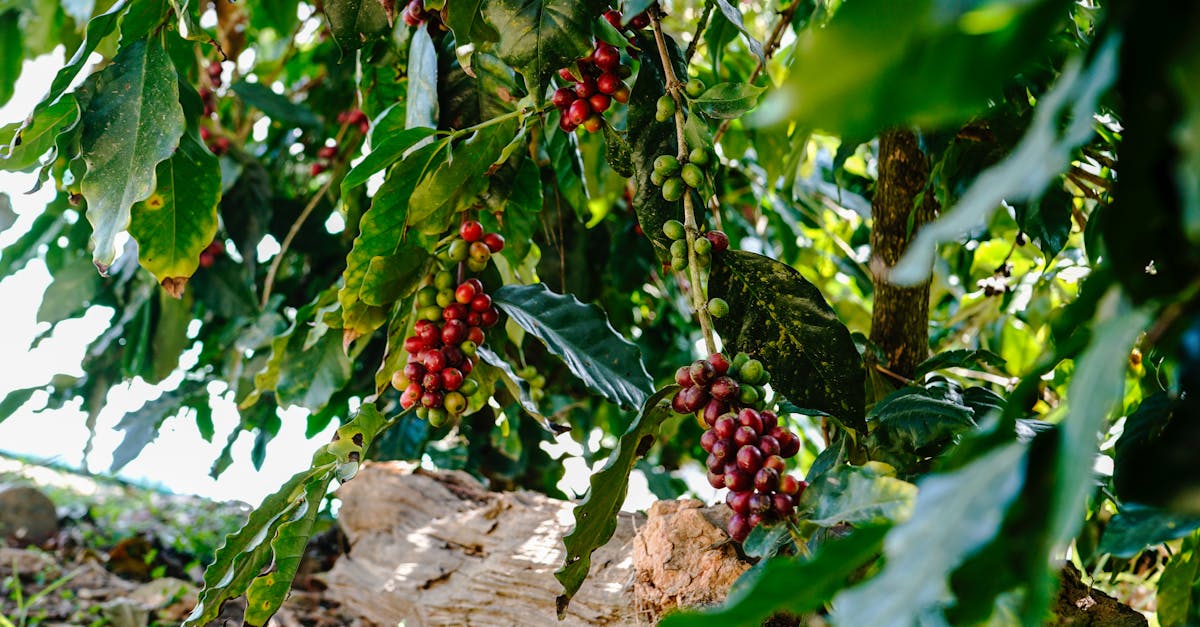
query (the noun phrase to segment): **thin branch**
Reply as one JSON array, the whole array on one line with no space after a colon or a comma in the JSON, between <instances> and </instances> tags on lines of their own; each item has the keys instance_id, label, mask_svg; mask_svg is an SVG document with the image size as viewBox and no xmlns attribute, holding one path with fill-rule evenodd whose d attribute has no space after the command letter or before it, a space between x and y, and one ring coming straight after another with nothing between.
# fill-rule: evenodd
<instances>
[{"instance_id":1,"label":"thin branch","mask_svg":"<svg viewBox=\"0 0 1200 627\"><path fill-rule=\"evenodd\" d=\"M291 226L280 246L280 250L273 258L264 282L264 288L260 303L260 308L265 309L270 298L278 269L288 249L304 223L315 209L321 199L330 189L334 180L332 175L311 199Z\"/></svg>"},{"instance_id":2,"label":"thin branch","mask_svg":"<svg viewBox=\"0 0 1200 627\"><path fill-rule=\"evenodd\" d=\"M758 62L748 81L752 85L765 69L766 62L770 60L779 47L783 34L791 23L794 15L800 4L800 0L793 0L790 4L779 12L780 19L773 29L764 48L764 56ZM714 144L718 143L727 131L731 123L732 119L726 119L721 123L713 137Z\"/></svg>"},{"instance_id":3,"label":"thin branch","mask_svg":"<svg viewBox=\"0 0 1200 627\"><path fill-rule=\"evenodd\" d=\"M872 366L879 372L896 380L906 385L914 385L915 381L892 371L877 363Z\"/></svg>"},{"instance_id":4,"label":"thin branch","mask_svg":"<svg viewBox=\"0 0 1200 627\"><path fill-rule=\"evenodd\" d=\"M688 251L688 270L691 287L690 293L693 308L698 318L708 353L713 354L717 352L710 318L707 310L702 279L695 249L695 242L699 234L692 194L689 189L683 196L685 234ZM684 112L686 108L680 93L683 84L676 75L661 27L661 14L657 8L652 8L649 13L666 79L666 90L676 102L675 118L677 142L677 157L681 162L686 160L689 153L685 135L685 123Z\"/></svg>"},{"instance_id":5,"label":"thin branch","mask_svg":"<svg viewBox=\"0 0 1200 627\"><path fill-rule=\"evenodd\" d=\"M685 63L690 64L698 46L698 43L703 32L707 26L715 5L714 0L707 0L705 7L697 25L695 32L689 44L685 54Z\"/></svg>"}]
</instances>

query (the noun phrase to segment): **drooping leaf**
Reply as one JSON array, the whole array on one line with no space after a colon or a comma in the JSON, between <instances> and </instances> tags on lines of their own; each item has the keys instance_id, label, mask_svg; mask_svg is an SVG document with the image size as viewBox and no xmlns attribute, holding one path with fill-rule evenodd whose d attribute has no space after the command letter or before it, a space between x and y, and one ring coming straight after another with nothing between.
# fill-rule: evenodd
<instances>
[{"instance_id":1,"label":"drooping leaf","mask_svg":"<svg viewBox=\"0 0 1200 627\"><path fill-rule=\"evenodd\" d=\"M1101 44L1085 69L1076 61L1068 64L1053 88L1039 100L1032 123L1018 145L1004 160L980 174L952 208L942 213L938 220L921 228L901 259L893 268L889 278L895 283L911 286L923 282L928 275L939 243L956 240L969 230L985 223L988 216L1005 201L1018 202L1037 197L1070 163L1073 151L1093 134L1092 117L1099 99L1116 75L1117 41L1111 38ZM1059 125L1063 118L1070 120L1066 125Z\"/></svg>"},{"instance_id":2,"label":"drooping leaf","mask_svg":"<svg viewBox=\"0 0 1200 627\"><path fill-rule=\"evenodd\" d=\"M437 48L426 29L418 28L414 33L411 40L407 70L407 97L405 101L405 129L424 128L437 128L439 119L438 82L438 69Z\"/></svg>"},{"instance_id":3,"label":"drooping leaf","mask_svg":"<svg viewBox=\"0 0 1200 627\"><path fill-rule=\"evenodd\" d=\"M730 304L730 313L714 322L729 351L748 353L761 361L772 376L771 385L797 406L830 414L857 431L864 432L865 374L861 359L848 330L839 320L818 289L791 267L766 257L741 251L729 250L714 256L709 285L710 296L724 298Z\"/></svg>"},{"instance_id":4,"label":"drooping leaf","mask_svg":"<svg viewBox=\"0 0 1200 627\"><path fill-rule=\"evenodd\" d=\"M323 3L325 14L329 22L330 29L338 46L345 51L356 50L367 43L383 36L389 29L389 21L380 0L330 0Z\"/></svg>"},{"instance_id":5,"label":"drooping leaf","mask_svg":"<svg viewBox=\"0 0 1200 627\"><path fill-rule=\"evenodd\" d=\"M778 611L800 616L818 610L833 597L860 568L874 559L881 549L889 525L860 527L847 537L830 540L822 544L810 558L782 557L769 560L750 585L734 589L721 607L700 613L692 612L670 614L659 624L664 627L757 627Z\"/></svg>"},{"instance_id":6,"label":"drooping leaf","mask_svg":"<svg viewBox=\"0 0 1200 627\"><path fill-rule=\"evenodd\" d=\"M1041 251L1052 259L1067 246L1072 227L1072 208L1073 198L1060 186L1051 186L1041 198L1027 203L1016 203L1015 207L1018 221L1023 231L1036 241Z\"/></svg>"},{"instance_id":7,"label":"drooping leaf","mask_svg":"<svg viewBox=\"0 0 1200 627\"><path fill-rule=\"evenodd\" d=\"M473 42L477 47L481 44L498 40L500 35L497 31L484 20L481 9L484 0L459 0L449 4L447 18L447 24L454 33L456 43L460 46Z\"/></svg>"},{"instance_id":8,"label":"drooping leaf","mask_svg":"<svg viewBox=\"0 0 1200 627\"><path fill-rule=\"evenodd\" d=\"M297 312L295 321L287 331L271 340L271 354L265 366L254 377L254 392L240 403L243 410L257 403L262 393L273 390L281 406L299 405L316 412L324 407L331 397L347 383L352 371L351 361L344 351L341 337L328 333L314 339L309 338L309 326L319 310L335 302L337 294L335 287L330 287L318 295L316 299Z\"/></svg>"},{"instance_id":9,"label":"drooping leaf","mask_svg":"<svg viewBox=\"0 0 1200 627\"><path fill-rule=\"evenodd\" d=\"M698 109L709 117L721 119L730 119L739 118L756 106L759 98L765 88L745 83L727 83L718 84L711 87L698 97L689 101L690 105Z\"/></svg>"},{"instance_id":10,"label":"drooping leaf","mask_svg":"<svg viewBox=\"0 0 1200 627\"><path fill-rule=\"evenodd\" d=\"M137 41L125 46L100 74L96 92L83 116L82 149L87 171L80 186L88 205L87 217L93 228L93 261L104 273L117 255L115 237L129 225L132 204L148 198L155 190L155 166L171 156L183 134L184 118L179 99L176 73L171 61L158 38Z\"/></svg>"},{"instance_id":11,"label":"drooping leaf","mask_svg":"<svg viewBox=\"0 0 1200 627\"><path fill-rule=\"evenodd\" d=\"M409 128L385 137L358 163L348 171L342 182L342 193L346 194L351 189L366 182L373 175L401 159L408 150L425 138L433 135L436 131L431 128Z\"/></svg>"},{"instance_id":12,"label":"drooping leaf","mask_svg":"<svg viewBox=\"0 0 1200 627\"><path fill-rule=\"evenodd\" d=\"M561 68L571 66L576 59L583 58L592 48L592 21L608 6L601 0L496 0L484 4L482 9L485 19L500 35L495 49L499 57L523 75L531 93L540 101L544 96L546 82L551 74Z\"/></svg>"},{"instance_id":13,"label":"drooping leaf","mask_svg":"<svg viewBox=\"0 0 1200 627\"><path fill-rule=\"evenodd\" d=\"M921 380L925 374L939 370L950 368L965 368L976 367L985 365L997 368L1003 368L1006 360L991 351L980 349L956 349L939 353L918 364L912 376L914 380Z\"/></svg>"},{"instance_id":14,"label":"drooping leaf","mask_svg":"<svg viewBox=\"0 0 1200 627\"><path fill-rule=\"evenodd\" d=\"M188 133L182 138L178 151L156 167L156 188L150 197L134 205L131 212L130 234L138 243L139 260L142 266L153 273L162 285L177 296L181 293L184 282L198 269L200 253L213 241L218 225L217 207L220 196L220 171L217 158L208 151L198 137Z\"/></svg>"},{"instance_id":15,"label":"drooping leaf","mask_svg":"<svg viewBox=\"0 0 1200 627\"><path fill-rule=\"evenodd\" d=\"M632 161L631 148L624 134L612 128L607 122L603 127L605 139L605 158L610 167L619 174L626 177L634 176L634 167Z\"/></svg>"},{"instance_id":16,"label":"drooping leaf","mask_svg":"<svg viewBox=\"0 0 1200 627\"><path fill-rule=\"evenodd\" d=\"M1134 503L1128 503L1107 523L1097 551L1123 558L1132 558L1147 547L1183 537L1200 527L1200 517L1182 515L1157 508L1149 507Z\"/></svg>"},{"instance_id":17,"label":"drooping leaf","mask_svg":"<svg viewBox=\"0 0 1200 627\"><path fill-rule=\"evenodd\" d=\"M83 314L90 302L101 289L100 280L87 258L86 251L78 251L78 253L70 255L64 265L55 271L52 282L47 286L37 312L37 321L55 324L65 319Z\"/></svg>"},{"instance_id":18,"label":"drooping leaf","mask_svg":"<svg viewBox=\"0 0 1200 627\"><path fill-rule=\"evenodd\" d=\"M1026 448L1019 444L1010 444L982 456L953 472L929 475L918 483L917 501L911 518L892 529L884 541L886 564L879 573L859 585L843 590L834 599L831 617L836 624L896 627L913 625L923 615L951 601L947 580L954 568L976 549L991 539L1000 527L1004 513L1023 484Z\"/></svg>"},{"instance_id":19,"label":"drooping leaf","mask_svg":"<svg viewBox=\"0 0 1200 627\"><path fill-rule=\"evenodd\" d=\"M299 565L304 546L312 532L312 519L320 507L330 482L335 478L343 482L353 478L364 454L387 421L372 404L363 404L351 422L338 429L331 443L318 449L308 470L297 473L276 492L265 498L260 506L251 513L247 522L239 531L228 536L204 576L205 587L195 608L184 622L185 627L203 625L216 618L225 602L247 594L247 619L263 626L283 602Z\"/></svg>"},{"instance_id":20,"label":"drooping leaf","mask_svg":"<svg viewBox=\"0 0 1200 627\"><path fill-rule=\"evenodd\" d=\"M20 75L24 57L23 53L24 39L20 25L21 12L16 10L0 11L0 106L5 105L13 95L16 82Z\"/></svg>"},{"instance_id":21,"label":"drooping leaf","mask_svg":"<svg viewBox=\"0 0 1200 627\"><path fill-rule=\"evenodd\" d=\"M13 390L7 393L0 401L0 423L10 417L13 413L27 402L42 387L28 387Z\"/></svg>"},{"instance_id":22,"label":"drooping leaf","mask_svg":"<svg viewBox=\"0 0 1200 627\"><path fill-rule=\"evenodd\" d=\"M746 29L741 12L735 5L730 3L729 0L715 0L717 6L720 10L723 16L742 34L751 53L761 61L765 62L765 58L762 44Z\"/></svg>"},{"instance_id":23,"label":"drooping leaf","mask_svg":"<svg viewBox=\"0 0 1200 627\"><path fill-rule=\"evenodd\" d=\"M797 507L797 514L800 519L824 527L830 527L843 523L857 526L901 523L910 517L917 494L917 486L886 474L875 468L843 465L817 476L805 491Z\"/></svg>"},{"instance_id":24,"label":"drooping leaf","mask_svg":"<svg viewBox=\"0 0 1200 627\"><path fill-rule=\"evenodd\" d=\"M646 371L638 348L611 328L604 311L594 304L585 305L572 296L553 293L543 284L529 285L506 285L493 292L493 302L523 328L544 343L551 353L561 357L573 374L591 390L625 407L642 407L653 392L653 380Z\"/></svg>"},{"instance_id":25,"label":"drooping leaf","mask_svg":"<svg viewBox=\"0 0 1200 627\"><path fill-rule=\"evenodd\" d=\"M409 296L420 286L420 282L429 274L433 263L433 258L423 249L413 246L403 248L395 255L373 257L362 281L359 297L362 302L372 306L386 307L400 299Z\"/></svg>"},{"instance_id":26,"label":"drooping leaf","mask_svg":"<svg viewBox=\"0 0 1200 627\"><path fill-rule=\"evenodd\" d=\"M566 550L563 566L554 574L564 588L564 593L558 597L556 603L560 619L564 616L571 599L582 585L590 569L592 553L607 542L616 530L618 512L625 499L628 486L628 477L637 459L645 454L654 441L659 425L672 415L668 400L678 391L679 386L671 385L655 393L647 399L639 414L623 435L603 468L592 475L588 495L572 510L576 526L562 539Z\"/></svg>"},{"instance_id":27,"label":"drooping leaf","mask_svg":"<svg viewBox=\"0 0 1200 627\"><path fill-rule=\"evenodd\" d=\"M74 127L78 123L80 115L77 101L73 96L68 94L54 104L34 115L27 126L23 123L14 123L0 128L0 168L7 170L23 170L37 163L41 156L54 147L58 134Z\"/></svg>"},{"instance_id":28,"label":"drooping leaf","mask_svg":"<svg viewBox=\"0 0 1200 627\"><path fill-rule=\"evenodd\" d=\"M293 102L284 95L272 91L268 86L255 82L239 81L231 85L231 90L248 105L258 109L274 121L312 129L318 128L321 124L320 120L306 105Z\"/></svg>"},{"instance_id":29,"label":"drooping leaf","mask_svg":"<svg viewBox=\"0 0 1200 627\"><path fill-rule=\"evenodd\" d=\"M512 395L520 404L525 411L539 420L547 430L554 432L555 430L533 400L531 393L531 387L527 381L516 373L504 358L486 346L479 346L478 355L483 362L497 369L501 375L501 379Z\"/></svg>"},{"instance_id":30,"label":"drooping leaf","mask_svg":"<svg viewBox=\"0 0 1200 627\"><path fill-rule=\"evenodd\" d=\"M128 0L117 0L103 13L91 19L88 24L84 40L64 66L57 72L46 95L36 107L30 117L34 120L45 109L58 102L63 95L89 61L90 56L94 53L102 41L115 30L119 19L129 6Z\"/></svg>"},{"instance_id":31,"label":"drooping leaf","mask_svg":"<svg viewBox=\"0 0 1200 627\"><path fill-rule=\"evenodd\" d=\"M196 397L202 397L207 402L207 392L204 381L188 380L174 390L166 391L159 397L146 402L139 408L124 414L115 427L125 433L122 441L114 451L110 471L116 473L139 455L144 448L156 439L161 425L169 418L175 415L187 404L197 402Z\"/></svg>"}]
</instances>

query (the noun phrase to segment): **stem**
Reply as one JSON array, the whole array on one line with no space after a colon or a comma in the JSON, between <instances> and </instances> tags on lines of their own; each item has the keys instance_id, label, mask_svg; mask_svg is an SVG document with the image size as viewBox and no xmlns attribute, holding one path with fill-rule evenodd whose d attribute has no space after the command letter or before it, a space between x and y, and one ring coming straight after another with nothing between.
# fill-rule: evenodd
<instances>
[{"instance_id":1,"label":"stem","mask_svg":"<svg viewBox=\"0 0 1200 627\"><path fill-rule=\"evenodd\" d=\"M790 4L779 12L780 19L773 29L764 48L764 56L758 62L747 82L752 85L765 69L766 62L770 60L780 44L783 34L793 17L800 4L800 0L794 0ZM728 129L732 120L727 118L720 124L713 138L714 144L718 143Z\"/></svg>"},{"instance_id":2,"label":"stem","mask_svg":"<svg viewBox=\"0 0 1200 627\"><path fill-rule=\"evenodd\" d=\"M695 242L700 233L696 219L691 190L684 193L683 201L685 233L688 251L688 267L691 302L699 322L708 353L713 354L717 352L710 318L707 310L702 279L695 249ZM683 84L676 76L661 27L661 15L658 9L652 8L650 12L651 23L662 62L666 79L666 90L676 102L675 119L678 152L677 157L681 162L685 162L688 156L688 148L685 135L684 103L679 92Z\"/></svg>"},{"instance_id":3,"label":"stem","mask_svg":"<svg viewBox=\"0 0 1200 627\"><path fill-rule=\"evenodd\" d=\"M705 29L712 14L715 4L714 0L707 0L705 7L698 22L697 27L692 39L689 44L685 54L685 62L689 65L696 51L700 37Z\"/></svg>"},{"instance_id":4,"label":"stem","mask_svg":"<svg viewBox=\"0 0 1200 627\"><path fill-rule=\"evenodd\" d=\"M272 260L264 284L264 288L260 304L260 309L265 309L270 298L278 269L285 254L303 224L315 209L321 199L329 190L333 182L332 175L310 200L301 213L293 223L280 246L280 250Z\"/></svg>"}]
</instances>

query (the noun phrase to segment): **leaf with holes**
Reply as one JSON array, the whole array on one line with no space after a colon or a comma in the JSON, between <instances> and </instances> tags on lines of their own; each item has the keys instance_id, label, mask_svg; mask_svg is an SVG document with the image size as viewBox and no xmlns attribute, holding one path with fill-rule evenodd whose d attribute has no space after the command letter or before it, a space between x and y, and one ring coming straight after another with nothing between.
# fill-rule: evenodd
<instances>
[{"instance_id":1,"label":"leaf with holes","mask_svg":"<svg viewBox=\"0 0 1200 627\"><path fill-rule=\"evenodd\" d=\"M561 620L571 599L582 585L590 569L592 553L612 538L617 526L617 516L626 496L629 475L637 459L643 456L654 442L659 426L673 414L669 400L680 388L675 385L670 385L650 396L637 417L622 436L603 468L592 475L588 495L572 510L576 526L562 539L566 550L564 564L554 575L564 587L564 593L557 598L558 615Z\"/></svg>"},{"instance_id":2,"label":"leaf with holes","mask_svg":"<svg viewBox=\"0 0 1200 627\"><path fill-rule=\"evenodd\" d=\"M763 256L741 251L729 250L714 256L709 288L710 296L724 298L730 304L730 313L714 322L730 352L746 352L762 361L772 376L771 385L797 406L827 413L859 432L864 432L865 374L861 358L846 327L841 323L818 289L791 267Z\"/></svg>"},{"instance_id":3,"label":"leaf with holes","mask_svg":"<svg viewBox=\"0 0 1200 627\"><path fill-rule=\"evenodd\" d=\"M584 305L573 296L553 293L543 284L530 285L506 285L493 292L493 302L523 328L543 342L550 352L562 358L568 367L589 389L625 407L641 407L653 392L653 381L645 369L639 349L612 328L603 310L593 304Z\"/></svg>"}]
</instances>

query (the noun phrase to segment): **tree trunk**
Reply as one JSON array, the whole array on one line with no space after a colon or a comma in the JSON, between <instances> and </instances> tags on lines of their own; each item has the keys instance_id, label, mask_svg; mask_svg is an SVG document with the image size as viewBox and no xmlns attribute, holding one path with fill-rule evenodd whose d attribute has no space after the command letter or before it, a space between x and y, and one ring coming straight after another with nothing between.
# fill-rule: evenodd
<instances>
[{"instance_id":1,"label":"tree trunk","mask_svg":"<svg viewBox=\"0 0 1200 627\"><path fill-rule=\"evenodd\" d=\"M936 211L936 201L931 194L921 195L928 181L929 165L914 133L908 130L894 129L884 132L880 137L878 179L872 203L871 261L874 295L870 340L881 349L887 360L885 367L892 372L905 377L911 376L916 366L928 356L929 281L914 287L898 287L888 281L888 273L901 257L918 227L932 220Z\"/></svg>"}]
</instances>

